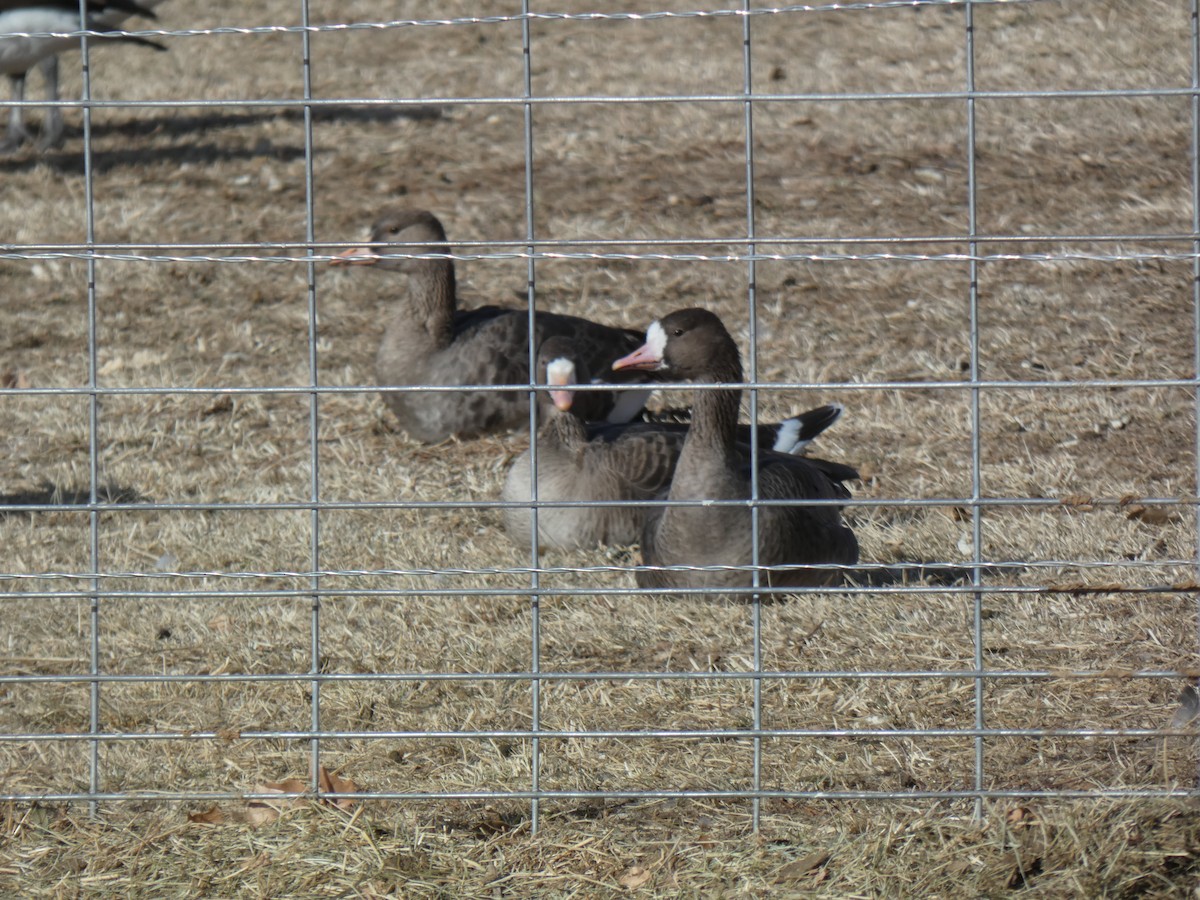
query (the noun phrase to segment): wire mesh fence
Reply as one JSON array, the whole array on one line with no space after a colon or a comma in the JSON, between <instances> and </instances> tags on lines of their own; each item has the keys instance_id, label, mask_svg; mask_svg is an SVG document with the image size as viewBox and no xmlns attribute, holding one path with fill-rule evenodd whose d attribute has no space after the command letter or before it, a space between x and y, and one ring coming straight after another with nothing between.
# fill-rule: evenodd
<instances>
[{"instance_id":1,"label":"wire mesh fence","mask_svg":"<svg viewBox=\"0 0 1200 900\"><path fill-rule=\"evenodd\" d=\"M308 790L332 799L514 803L535 827L554 804L687 799L727 802L752 818L804 801L983 801L1019 797L1193 796L1192 695L1178 692L1195 674L1200 288L1200 53L1194 1L1143 8L959 0L597 11L522 7L427 19L415 4L384 21L374 5L279 1L204 16L164 4L157 23L128 33L168 44L173 65L85 40L76 99L56 102L75 123L62 148L0 160L10 184L0 278L9 333L0 398L9 449L0 598L6 607L0 738L8 801L237 801L280 797L274 780L304 772ZM552 551L535 540L538 512L563 505L532 496L529 540L510 542L500 526L499 484L523 444L520 434L420 446L382 412L370 372L381 320L404 284L325 268L396 197L446 218L456 266L481 302L578 314L641 328L678 306L715 308L743 346L747 418L758 422L836 398L848 413L816 453L856 464L862 477L845 512L864 549L850 585L792 590L777 604L758 564L741 600L635 588L636 550ZM905 564L958 567L954 583L865 584L864 574ZM496 385L393 387L413 393L502 392ZM352 777L351 789L330 790L324 768ZM396 258L446 258L390 243Z\"/></svg>"}]
</instances>

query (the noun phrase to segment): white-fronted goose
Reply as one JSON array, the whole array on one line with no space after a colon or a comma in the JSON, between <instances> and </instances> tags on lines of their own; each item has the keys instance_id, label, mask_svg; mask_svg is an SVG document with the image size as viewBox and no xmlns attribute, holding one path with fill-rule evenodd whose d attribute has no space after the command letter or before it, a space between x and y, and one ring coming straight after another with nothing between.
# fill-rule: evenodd
<instances>
[{"instance_id":1,"label":"white-fronted goose","mask_svg":"<svg viewBox=\"0 0 1200 900\"><path fill-rule=\"evenodd\" d=\"M53 102L59 99L57 54L80 47L81 38L29 37L13 37L5 35L74 32L80 30L80 6L77 0L0 0L0 73L9 76L13 101L24 102L27 74L35 66L41 70L45 85L46 100ZM86 31L103 31L114 27L126 18L134 15L155 19L153 8L164 0L108 0L101 2L88 1L87 8ZM0 154L11 152L31 138L24 124L22 107L14 106L10 110L7 132L0 146ZM43 148L57 145L64 130L59 107L47 107L42 135L37 145ZM164 50L164 45L142 38L118 35L111 38Z\"/></svg>"},{"instance_id":2,"label":"white-fronted goose","mask_svg":"<svg viewBox=\"0 0 1200 900\"><path fill-rule=\"evenodd\" d=\"M412 438L431 443L453 436L468 437L490 432L529 427L528 391L403 392L385 390L389 386L424 385L520 385L529 383L528 315L525 310L489 306L468 310L458 310L454 262L448 258L406 259L383 256L378 249L362 247L340 253L332 264L375 265L378 269L408 273L409 293L397 300L376 357L376 374L383 398ZM569 337L580 351L582 361L593 371L610 373L612 362L641 344L641 335L634 330L607 326L574 316L536 312L534 341L538 344L554 335ZM444 227L431 212L413 209L395 209L385 212L372 228L370 241L416 244L402 250L413 255L449 253ZM619 401L602 412L613 420L634 418L644 404L650 389L623 391ZM630 378L628 373L608 379L615 382L642 383L646 376Z\"/></svg>"},{"instance_id":3,"label":"white-fronted goose","mask_svg":"<svg viewBox=\"0 0 1200 900\"><path fill-rule=\"evenodd\" d=\"M539 382L556 389L539 394L542 423L537 434L538 500L555 502L598 501L629 503L663 498L669 487L688 428L687 424L634 422L622 424L585 422L594 417L595 391L573 392L563 386L589 382L587 370L576 362L577 355L568 338L553 337L540 344L537 361ZM539 546L563 548L591 547L600 544L631 544L640 538L648 508L626 504L622 506L550 507L538 511ZM786 453L800 452L841 415L842 406L828 404L777 424L759 426L759 446ZM510 465L501 498L517 504L531 500L530 451L524 452ZM505 529L515 544L526 545L530 538L530 508L514 506L503 510ZM750 427L742 425L736 428L738 458L744 466L750 457Z\"/></svg>"},{"instance_id":4,"label":"white-fronted goose","mask_svg":"<svg viewBox=\"0 0 1200 900\"><path fill-rule=\"evenodd\" d=\"M736 450L739 389L695 390L692 421L666 498L673 501L714 500L744 500L751 497L750 469ZM649 566L747 566L753 564L750 508L725 505L651 508L642 535L643 562ZM739 383L744 379L738 348L719 318L707 310L694 308L676 311L648 327L645 346L613 364L615 369L637 368L657 372L663 377L706 384ZM806 507L768 506L759 508L758 563L763 566L855 564L859 556L856 536L842 521L838 506L827 505ZM758 454L758 483L760 500L845 500L851 497L843 482L858 476L852 467L767 451ZM642 587L679 588L738 588L752 585L751 572L717 568L709 571L638 571L637 580ZM761 585L776 587L821 585L840 581L837 572L797 569L762 574Z\"/></svg>"}]
</instances>

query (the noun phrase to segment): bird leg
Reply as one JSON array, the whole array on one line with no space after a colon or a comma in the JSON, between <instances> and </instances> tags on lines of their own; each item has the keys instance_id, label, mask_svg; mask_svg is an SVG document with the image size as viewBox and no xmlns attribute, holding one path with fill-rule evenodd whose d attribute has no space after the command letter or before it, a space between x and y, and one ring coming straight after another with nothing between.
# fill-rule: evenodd
<instances>
[{"instance_id":1,"label":"bird leg","mask_svg":"<svg viewBox=\"0 0 1200 900\"><path fill-rule=\"evenodd\" d=\"M23 142L32 139L23 122L23 107L13 105L10 109L9 122L4 139L0 143L0 155L12 154ZM25 98L26 72L9 76L11 88L12 99L18 103L23 102Z\"/></svg>"},{"instance_id":2,"label":"bird leg","mask_svg":"<svg viewBox=\"0 0 1200 900\"><path fill-rule=\"evenodd\" d=\"M61 109L56 106L46 107L41 138L37 143L37 149L43 150L59 146L62 142L64 127ZM59 100L58 61L57 55L52 55L38 62L44 81L46 99L53 103Z\"/></svg>"}]
</instances>

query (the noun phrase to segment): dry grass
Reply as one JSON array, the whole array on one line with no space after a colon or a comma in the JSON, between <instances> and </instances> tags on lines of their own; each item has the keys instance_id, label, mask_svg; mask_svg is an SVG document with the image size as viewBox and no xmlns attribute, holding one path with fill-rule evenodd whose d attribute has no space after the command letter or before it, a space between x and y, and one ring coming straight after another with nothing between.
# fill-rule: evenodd
<instances>
[{"instance_id":1,"label":"dry grass","mask_svg":"<svg viewBox=\"0 0 1200 900\"><path fill-rule=\"evenodd\" d=\"M524 801L369 801L351 816L313 805L265 827L192 825L184 814L209 805L152 800L106 803L95 820L79 805L12 803L0 810L0 889L41 896L607 896L634 891L689 895L992 896L1029 885L1041 896L1189 896L1199 871L1200 817L1187 802L1046 799L996 802L977 820L964 802L765 799L757 838L746 800L620 800L547 800L536 837ZM504 539L497 513L469 506L495 497L520 435L422 448L396 433L370 387L372 359L394 284L367 272L317 272L319 381L364 389L321 398L317 453L322 501L455 500L463 508L334 510L320 515L320 567L349 573L324 580L319 668L327 674L527 672L531 665L530 604L513 591L529 584L523 575L386 574L382 571L523 567L529 555ZM97 263L98 362L103 386L212 388L212 394L106 397L97 442L100 480L158 502L304 503L312 493L308 398L273 394L221 395L223 388L308 384L307 284L302 264ZM1017 675L984 685L985 722L999 728L1158 728L1168 725L1181 684L1128 671L1197 669L1195 597L1185 592L1118 593L1112 584L1164 585L1189 579L1198 539L1190 510L1133 518L1126 506L1079 504L987 510L984 558L1062 563L989 579L1000 586L1090 584L1097 590L990 594L984 600L983 661ZM312 601L302 593L313 558L309 512L156 510L104 513L98 533L102 572L158 574L105 579L99 665L108 675L309 673ZM1189 233L1191 226L1188 97L977 101L979 230L1018 235ZM968 226L963 102L767 102L755 106L756 224L764 238L962 235ZM604 678L546 682L540 697L544 729L743 729L751 726L753 638L747 606L588 592L632 585L627 573L600 571L547 575L540 612L543 672L705 674L704 680ZM534 115L536 230L545 239L739 238L746 224L741 106L707 103L537 105ZM305 238L303 121L293 110L211 107L94 111L96 239L106 242L288 241ZM757 269L760 378L794 382L961 380L969 353L967 267L940 261L763 262ZM994 261L980 266L980 364L987 379L1152 379L1193 377L1191 268L1186 262ZM524 146L520 105L459 104L411 116L383 110L321 114L313 127L316 239L354 241L381 205L398 197L439 212L455 240L512 240L524 235ZM1196 402L1185 388L1072 388L987 391L982 397L982 494L992 497L1194 497ZM221 738L102 744L103 791L235 792L308 771L306 741L238 738L239 733L311 727L308 682L133 682L102 687L99 725L106 731L221 734ZM1189 17L1183 0L982 6L975 11L980 88L1179 87L1190 85ZM964 79L962 11L900 9L756 18L754 84L768 93L959 90ZM761 658L768 672L947 671L973 667L972 598L949 593L804 596L763 610ZM734 93L742 87L741 22L725 19L535 23L532 78L537 95ZM820 452L864 467L859 498L970 496L971 431L966 391L762 392L764 416L839 398L849 409ZM313 90L319 98L520 96L520 27L508 23L313 35ZM170 55L98 50L91 81L99 98L225 101L300 97L300 39L295 34L172 38ZM762 785L782 791L954 791L974 786L974 742L966 737L770 739L763 744ZM718 310L746 342L746 266L645 260L544 262L537 267L539 305L637 326L675 307L700 303ZM1195 784L1195 755L1189 739L1068 736L987 740L985 787L1013 791L1173 788ZM975 723L970 679L829 677L764 681L762 720L767 729L964 729ZM750 789L753 746L736 739L543 739L540 786L548 790ZM80 261L0 261L0 374L16 369L35 387L80 387L87 379L86 268ZM321 727L351 732L528 730L531 687L520 680L346 681L322 686ZM323 740L322 760L373 792L528 790L532 752L524 739ZM3 492L87 486L89 438L85 397L2 395ZM80 591L86 581L4 578L3 675L80 675L89 672L90 601L22 598L29 590ZM84 216L80 114L61 151L0 160L8 243L81 241ZM970 520L950 509L882 506L850 510L868 560L970 559ZM15 575L88 571L89 515L69 511L0 517L3 571ZM89 685L51 680L0 685L0 733L87 732ZM4 794L87 791L89 747L76 741L0 742ZM166 27L298 23L298 3L262 0L216 9L166 3ZM494 260L459 266L469 301L520 302L525 263ZM376 2L313 3L313 21L377 19ZM637 556L618 550L545 556L550 566L624 565ZM173 590L240 590L238 597L162 596ZM260 578L170 576L169 572L279 573ZM428 5L403 2L386 15L424 17ZM438 4L438 16L481 10L458 2ZM1030 676L1074 670L1103 672L1095 678ZM1064 250L1049 241L992 250Z\"/></svg>"}]
</instances>

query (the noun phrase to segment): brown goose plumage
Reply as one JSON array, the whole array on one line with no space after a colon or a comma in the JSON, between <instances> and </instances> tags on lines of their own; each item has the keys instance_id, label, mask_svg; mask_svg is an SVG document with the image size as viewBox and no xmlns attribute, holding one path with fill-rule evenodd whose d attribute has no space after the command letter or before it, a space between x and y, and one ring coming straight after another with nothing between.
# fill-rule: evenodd
<instances>
[{"instance_id":1,"label":"brown goose plumage","mask_svg":"<svg viewBox=\"0 0 1200 900\"><path fill-rule=\"evenodd\" d=\"M669 487L689 426L675 423L587 423L602 392L563 390L562 385L589 383L586 368L576 361L578 353L569 339L553 337L540 344L537 361L539 383L559 388L539 395L542 423L537 434L538 501L601 501L629 504L664 498ZM565 548L588 547L600 544L631 544L640 538L648 508L635 505L580 507L544 507L538 513L539 546ZM838 419L842 411L840 405L826 405L778 423L759 427L760 447L801 453L808 443ZM527 450L509 468L502 494L504 501L528 502L532 496L530 454ZM504 510L505 527L512 541L526 546L531 536L529 507L513 507ZM737 454L742 465L748 464L750 429L740 425L737 429Z\"/></svg>"},{"instance_id":2,"label":"brown goose plumage","mask_svg":"<svg viewBox=\"0 0 1200 900\"><path fill-rule=\"evenodd\" d=\"M668 500L742 500L751 497L750 469L737 452L737 419L740 390L695 390L692 422L671 482ZM751 513L748 507L724 506L655 508L648 514L642 536L642 553L646 566L747 566L752 564ZM655 371L664 377L710 384L742 382L743 372L737 346L718 317L704 309L677 310L649 327L645 346L614 364L616 370L632 367ZM802 507L778 506L759 508L758 563L763 566L855 564L859 556L856 535L843 523L836 505ZM759 498L772 500L805 499L846 500L851 496L842 483L858 474L848 466L760 450L758 465ZM719 569L708 571L638 571L637 580L642 587L679 588L744 588L753 584L750 571ZM760 584L775 587L822 585L839 581L837 572L796 569L762 574Z\"/></svg>"},{"instance_id":3,"label":"brown goose plumage","mask_svg":"<svg viewBox=\"0 0 1200 900\"><path fill-rule=\"evenodd\" d=\"M388 391L386 386L433 385L528 385L528 316L525 310L489 306L468 310L458 310L454 263L449 259L390 259L373 248L354 248L339 255L334 264L374 265L380 269L408 273L410 280L408 295L398 300L376 356L376 374L383 399L412 438L431 444L451 436L470 437L484 433L529 427L527 390L499 391L421 392ZM629 329L611 327L573 316L537 312L534 339L538 345L550 335L570 336L593 371L609 371L612 360L631 351L642 341L639 333ZM395 209L385 212L372 228L371 241L412 244L397 251L416 255L449 253L444 227L432 213L423 210ZM625 392L638 394L635 402L616 412L611 408L604 414L635 417L649 391Z\"/></svg>"}]
</instances>

